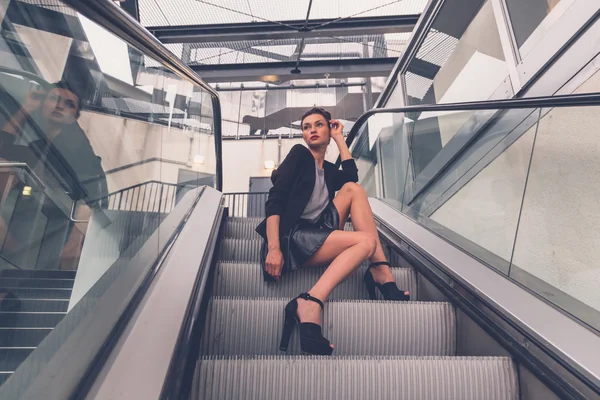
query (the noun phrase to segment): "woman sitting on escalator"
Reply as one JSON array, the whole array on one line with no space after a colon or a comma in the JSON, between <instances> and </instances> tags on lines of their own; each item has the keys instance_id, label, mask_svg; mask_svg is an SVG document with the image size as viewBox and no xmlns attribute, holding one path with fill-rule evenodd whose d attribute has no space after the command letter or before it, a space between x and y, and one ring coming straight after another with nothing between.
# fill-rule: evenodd
<instances>
[{"instance_id":1,"label":"woman sitting on escalator","mask_svg":"<svg viewBox=\"0 0 600 400\"><path fill-rule=\"evenodd\" d=\"M365 190L358 183L358 171L342 133L343 126L340 121L331 119L330 113L320 108L313 108L302 117L301 124L304 140L308 146L295 145L279 167L271 174L273 184L265 207L267 218L255 229L263 237L262 256L263 273L266 281L279 281L282 276L299 268L329 265L315 285L307 292L301 294L286 305L284 328L279 349L286 351L294 324L299 324L302 352L329 356L334 348L321 334L321 309L333 289L351 274L368 258L370 264L363 278L371 300L376 298L375 289L379 289L386 300L409 300L409 294L398 289L382 248ZM327 147L332 139L337 144L342 162L342 170L337 169L335 165L324 160ZM343 231L345 222L350 214L356 232Z\"/></svg>"}]
</instances>

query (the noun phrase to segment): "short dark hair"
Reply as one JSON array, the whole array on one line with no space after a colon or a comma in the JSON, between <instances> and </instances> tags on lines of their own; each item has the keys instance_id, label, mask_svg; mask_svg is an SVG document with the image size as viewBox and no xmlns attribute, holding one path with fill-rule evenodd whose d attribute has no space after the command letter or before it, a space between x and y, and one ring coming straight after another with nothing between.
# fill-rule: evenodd
<instances>
[{"instance_id":1,"label":"short dark hair","mask_svg":"<svg viewBox=\"0 0 600 400\"><path fill-rule=\"evenodd\" d=\"M311 115L317 114L323 116L328 123L332 118L330 113L324 109L315 107L311 109L304 114L301 119L301 127L303 124L303 122L305 118Z\"/></svg>"},{"instance_id":2,"label":"short dark hair","mask_svg":"<svg viewBox=\"0 0 600 400\"><path fill-rule=\"evenodd\" d=\"M50 91L55 88L60 89L64 89L69 91L74 94L78 98L77 105L77 115L78 117L82 109L82 103L83 97L81 93L72 86L69 82L65 80L61 80L50 85L48 89Z\"/></svg>"}]
</instances>

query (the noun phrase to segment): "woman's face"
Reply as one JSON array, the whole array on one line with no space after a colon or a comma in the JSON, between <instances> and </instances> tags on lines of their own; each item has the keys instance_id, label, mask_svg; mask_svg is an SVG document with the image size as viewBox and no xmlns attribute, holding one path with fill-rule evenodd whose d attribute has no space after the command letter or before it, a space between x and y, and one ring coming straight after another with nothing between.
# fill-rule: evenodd
<instances>
[{"instance_id":1,"label":"woman's face","mask_svg":"<svg viewBox=\"0 0 600 400\"><path fill-rule=\"evenodd\" d=\"M66 89L60 88L54 88L49 92L44 101L42 107L42 114L45 121L58 125L65 126L73 124L76 121L79 102L78 96Z\"/></svg>"},{"instance_id":2,"label":"woman's face","mask_svg":"<svg viewBox=\"0 0 600 400\"><path fill-rule=\"evenodd\" d=\"M323 116L319 114L312 114L303 119L302 126L303 138L309 147L315 148L329 145L330 137L330 129L329 124Z\"/></svg>"}]
</instances>

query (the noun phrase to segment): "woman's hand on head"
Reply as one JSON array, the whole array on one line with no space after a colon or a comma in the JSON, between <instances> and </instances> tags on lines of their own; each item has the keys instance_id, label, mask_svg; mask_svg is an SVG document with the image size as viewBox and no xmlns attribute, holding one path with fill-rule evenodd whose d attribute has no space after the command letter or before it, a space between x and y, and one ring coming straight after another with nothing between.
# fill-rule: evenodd
<instances>
[{"instance_id":1,"label":"woman's hand on head","mask_svg":"<svg viewBox=\"0 0 600 400\"><path fill-rule=\"evenodd\" d=\"M331 137L336 143L340 140L344 140L343 131L344 125L338 120L332 120L334 119L330 120L330 128L331 126L330 133Z\"/></svg>"},{"instance_id":2,"label":"woman's hand on head","mask_svg":"<svg viewBox=\"0 0 600 400\"><path fill-rule=\"evenodd\" d=\"M269 249L267 255L265 263L267 273L277 280L280 279L284 261L283 255L280 249Z\"/></svg>"}]
</instances>

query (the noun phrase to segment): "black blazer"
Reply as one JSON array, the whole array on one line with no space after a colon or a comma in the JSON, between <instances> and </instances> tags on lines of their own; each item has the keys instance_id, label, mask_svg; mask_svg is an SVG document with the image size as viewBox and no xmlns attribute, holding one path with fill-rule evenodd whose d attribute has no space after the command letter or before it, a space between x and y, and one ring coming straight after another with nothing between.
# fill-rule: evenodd
<instances>
[{"instance_id":1,"label":"black blazer","mask_svg":"<svg viewBox=\"0 0 600 400\"><path fill-rule=\"evenodd\" d=\"M256 231L266 240L266 219L273 215L281 215L279 233L280 237L289 231L299 220L310 199L315 183L316 168L314 156L304 145L296 144L291 150L277 170L273 171L271 178L273 185L271 189L265 206L266 218L257 226ZM325 182L328 189L330 201L334 198L335 194L345 183L358 181L358 170L353 158L342 162L342 170L336 169L335 164L324 161Z\"/></svg>"}]
</instances>

